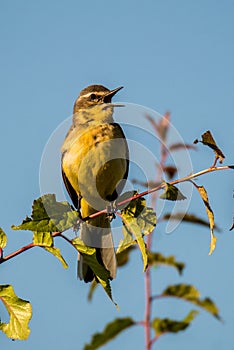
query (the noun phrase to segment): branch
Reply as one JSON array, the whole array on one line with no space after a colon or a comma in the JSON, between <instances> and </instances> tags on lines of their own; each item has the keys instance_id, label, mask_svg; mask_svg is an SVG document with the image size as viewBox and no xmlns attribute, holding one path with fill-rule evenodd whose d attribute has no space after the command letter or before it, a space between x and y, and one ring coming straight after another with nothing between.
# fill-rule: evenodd
<instances>
[{"instance_id":1,"label":"branch","mask_svg":"<svg viewBox=\"0 0 234 350\"><path fill-rule=\"evenodd\" d=\"M31 243L27 245L22 247L6 256L7 257L1 257L0 262L0 264L4 263L5 261L9 260L14 257L15 257L23 252L28 250L36 246L34 243Z\"/></svg>"},{"instance_id":2,"label":"branch","mask_svg":"<svg viewBox=\"0 0 234 350\"><path fill-rule=\"evenodd\" d=\"M163 335L167 333L168 332L164 332L164 333L157 335L150 341L150 346L151 346Z\"/></svg>"},{"instance_id":3,"label":"branch","mask_svg":"<svg viewBox=\"0 0 234 350\"><path fill-rule=\"evenodd\" d=\"M152 294L151 283L151 266L149 265L146 271L145 276L145 342L146 350L151 350L153 343L157 340L157 336L152 339L151 336L151 329L152 307L152 303L151 298ZM165 143L164 143L162 139L160 143L161 147L160 156L160 161L155 181L156 183L160 183L160 181L163 176L163 170L165 166L168 154L168 151ZM156 207L157 191L153 191L151 198L151 207ZM151 234L147 236L146 245L149 252L151 250L152 242L152 236ZM171 114L167 114L164 120L168 121ZM168 124L167 127L168 129Z\"/></svg>"},{"instance_id":4,"label":"branch","mask_svg":"<svg viewBox=\"0 0 234 350\"><path fill-rule=\"evenodd\" d=\"M0 259L0 264L1 264L11 259L28 250L34 247L44 247L44 246L36 244L34 244L33 242L29 244L22 247L15 251L4 257L2 256ZM68 238L61 234L63 233L60 232L56 232L52 233L52 235L53 238L59 236L63 237L66 240L71 242Z\"/></svg>"},{"instance_id":5,"label":"branch","mask_svg":"<svg viewBox=\"0 0 234 350\"><path fill-rule=\"evenodd\" d=\"M170 182L168 183L172 185L190 180L210 172L222 170L234 169L234 165L229 165L231 166L224 166L208 168L204 170L198 172L194 174L189 175L183 178L179 179ZM42 247L44 247L37 244L31 243L29 244L24 246L4 257L3 258L2 253L1 251L0 260L0 264L1 264L22 253L36 246ZM131 201L152 193L164 188L166 186L164 182L161 183L161 184L154 188L140 193L118 203L117 202L117 207L121 205L125 204ZM60 237L64 239L69 243L73 245L72 241L62 234L62 232L53 232L51 237ZM93 218L101 215L107 213L107 209L98 212L91 215L90 216L83 219L85 221L90 218ZM121 217L121 214L116 214Z\"/></svg>"},{"instance_id":6,"label":"branch","mask_svg":"<svg viewBox=\"0 0 234 350\"><path fill-rule=\"evenodd\" d=\"M145 299L146 297L145 304L145 326L144 324L145 330L145 340L146 350L150 350L151 348L151 324L150 326L151 318L151 283L150 270L150 266L148 266L145 275Z\"/></svg>"},{"instance_id":7,"label":"branch","mask_svg":"<svg viewBox=\"0 0 234 350\"><path fill-rule=\"evenodd\" d=\"M158 335L156 335L151 339L149 341L149 345L151 349L152 345L163 335L168 333L166 332L163 333ZM134 324L139 325L145 327L145 321L139 321Z\"/></svg>"},{"instance_id":8,"label":"branch","mask_svg":"<svg viewBox=\"0 0 234 350\"><path fill-rule=\"evenodd\" d=\"M234 169L234 165L225 165L227 166L211 167L205 169L193 174L191 174L182 178L174 180L175 181L167 182L171 185L174 185L180 183L188 181L195 178L211 172L223 170ZM150 194L160 190L166 187L165 181L161 183L161 184L149 190L144 191L129 198L117 203L117 210L119 205L120 206L121 206L131 201ZM90 216L83 218L84 222L85 221L91 218L94 218L107 213L107 209L103 209L103 210L96 213L90 215Z\"/></svg>"},{"instance_id":9,"label":"branch","mask_svg":"<svg viewBox=\"0 0 234 350\"><path fill-rule=\"evenodd\" d=\"M156 294L158 295L154 295L151 297L151 301L152 301L165 298L168 297L166 298L170 297L168 295Z\"/></svg>"}]
</instances>

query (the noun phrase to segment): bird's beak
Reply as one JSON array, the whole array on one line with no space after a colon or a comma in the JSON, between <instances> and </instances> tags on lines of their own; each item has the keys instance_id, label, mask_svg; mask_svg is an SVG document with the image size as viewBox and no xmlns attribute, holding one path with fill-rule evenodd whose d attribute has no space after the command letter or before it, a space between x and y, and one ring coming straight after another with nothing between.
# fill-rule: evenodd
<instances>
[{"instance_id":1,"label":"bird's beak","mask_svg":"<svg viewBox=\"0 0 234 350\"><path fill-rule=\"evenodd\" d=\"M123 86L122 86L120 87L119 87L108 92L104 95L103 102L106 103L110 103L112 98L117 92L123 88Z\"/></svg>"}]
</instances>

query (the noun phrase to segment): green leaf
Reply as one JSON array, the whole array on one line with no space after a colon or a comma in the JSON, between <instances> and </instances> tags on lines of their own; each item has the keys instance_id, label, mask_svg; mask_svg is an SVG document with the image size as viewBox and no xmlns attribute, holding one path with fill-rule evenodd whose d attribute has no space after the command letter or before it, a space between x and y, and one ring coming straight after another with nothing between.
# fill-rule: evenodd
<instances>
[{"instance_id":1,"label":"green leaf","mask_svg":"<svg viewBox=\"0 0 234 350\"><path fill-rule=\"evenodd\" d=\"M130 234L135 236L136 240L141 252L144 266L143 271L145 271L148 265L148 259L146 245L144 241L143 235L139 226L137 223L137 219L133 218L129 219L129 218L125 220L124 221L122 229L125 237L127 234L131 235ZM124 220L124 215L123 218Z\"/></svg>"},{"instance_id":2,"label":"green leaf","mask_svg":"<svg viewBox=\"0 0 234 350\"><path fill-rule=\"evenodd\" d=\"M5 247L7 243L7 237L5 233L2 229L1 227L0 230L0 249L6 248Z\"/></svg>"},{"instance_id":3,"label":"green leaf","mask_svg":"<svg viewBox=\"0 0 234 350\"><path fill-rule=\"evenodd\" d=\"M181 331L183 331L187 328L197 315L199 312L195 310L191 310L188 315L181 321L172 320L168 318L161 319L159 318L155 318L152 322L152 328L154 329L156 336L159 336L165 333L177 333Z\"/></svg>"},{"instance_id":4,"label":"green leaf","mask_svg":"<svg viewBox=\"0 0 234 350\"><path fill-rule=\"evenodd\" d=\"M68 266L65 260L61 254L60 249L56 247L52 247L54 246L50 247L43 247L43 249L44 249L55 256L56 257L57 257L62 264L64 268L68 268Z\"/></svg>"},{"instance_id":5,"label":"green leaf","mask_svg":"<svg viewBox=\"0 0 234 350\"><path fill-rule=\"evenodd\" d=\"M206 208L206 210L210 225L210 236L211 234L210 248L209 255L211 255L215 249L216 245L216 241L217 239L215 235L214 234L214 226L215 228L214 221L214 215L209 203L207 192L203 186L197 186L196 184L196 188L197 188L204 203Z\"/></svg>"},{"instance_id":6,"label":"green leaf","mask_svg":"<svg viewBox=\"0 0 234 350\"><path fill-rule=\"evenodd\" d=\"M122 232L123 230L124 239L120 241L119 246L117 250L117 254L119 254L129 247L137 242L141 251L143 260L144 268L144 272L147 267L148 263L147 251L146 246L144 240L144 236L150 234L154 229L156 225L156 214L152 208L146 207L146 203L145 199L141 197L137 199L130 202L127 207L122 210L121 213L123 223Z\"/></svg>"},{"instance_id":7,"label":"green leaf","mask_svg":"<svg viewBox=\"0 0 234 350\"><path fill-rule=\"evenodd\" d=\"M174 256L170 256L166 257L159 253L148 252L148 259L149 265L153 266L154 265L166 265L171 266L176 268L180 275L181 274L182 274L185 264L181 262L176 261Z\"/></svg>"},{"instance_id":8,"label":"green leaf","mask_svg":"<svg viewBox=\"0 0 234 350\"><path fill-rule=\"evenodd\" d=\"M131 247L132 245L137 243L137 242L133 237L131 233L127 230L125 228L123 223L122 230L124 237L124 239L121 239L119 243L119 245L116 251L117 256L118 255L120 254Z\"/></svg>"},{"instance_id":9,"label":"green leaf","mask_svg":"<svg viewBox=\"0 0 234 350\"><path fill-rule=\"evenodd\" d=\"M221 150L217 145L210 131L209 130L202 134L202 141L200 141L196 139L194 142L195 144L199 142L204 143L202 144L206 145L212 149L213 149L214 153L215 153L216 159L219 159L219 162L222 163L225 157Z\"/></svg>"},{"instance_id":10,"label":"green leaf","mask_svg":"<svg viewBox=\"0 0 234 350\"><path fill-rule=\"evenodd\" d=\"M122 217L128 221L132 219L137 219L137 223L142 231L142 234L147 235L151 233L154 229L156 225L157 220L155 211L151 208L146 206L146 200L142 197L140 197L130 202L127 207L124 208L121 212ZM137 192L133 193L137 195Z\"/></svg>"},{"instance_id":11,"label":"green leaf","mask_svg":"<svg viewBox=\"0 0 234 350\"><path fill-rule=\"evenodd\" d=\"M4 323L0 322L0 329L10 338L14 339L23 340L27 339L30 333L30 328L29 330L28 324L31 318L32 314L32 308L30 302L24 300L17 297L17 296L14 292L12 285L0 285L0 297L9 314L10 318L9 323Z\"/></svg>"},{"instance_id":12,"label":"green leaf","mask_svg":"<svg viewBox=\"0 0 234 350\"><path fill-rule=\"evenodd\" d=\"M110 273L104 266L99 263L96 253L96 248L89 247L84 244L82 240L78 237L77 237L72 240L72 242L74 246L79 252L82 256L84 260L89 266L95 275L98 281L102 286L109 297L112 301L114 303L112 296L112 293L110 283Z\"/></svg>"},{"instance_id":13,"label":"green leaf","mask_svg":"<svg viewBox=\"0 0 234 350\"><path fill-rule=\"evenodd\" d=\"M23 221L21 225L16 226L12 224L12 229L17 230L28 230L36 232L61 232L66 230L75 225L77 222L79 215L77 212L72 210L68 202L57 202L54 194L47 194L33 201L32 212L31 217L27 217Z\"/></svg>"},{"instance_id":14,"label":"green leaf","mask_svg":"<svg viewBox=\"0 0 234 350\"><path fill-rule=\"evenodd\" d=\"M136 324L135 323L131 318L117 318L117 319L106 325L106 326L102 333L98 333L94 334L90 343L85 345L83 349L84 350L95 350L99 348L107 343L118 335L123 331L128 328Z\"/></svg>"},{"instance_id":15,"label":"green leaf","mask_svg":"<svg viewBox=\"0 0 234 350\"><path fill-rule=\"evenodd\" d=\"M161 295L165 297L165 296L170 297L176 297L187 301L193 304L202 308L211 314L215 317L220 320L221 318L217 307L213 301L210 298L200 299L200 293L194 286L185 284L179 284L175 285L171 285L166 288Z\"/></svg>"},{"instance_id":16,"label":"green leaf","mask_svg":"<svg viewBox=\"0 0 234 350\"><path fill-rule=\"evenodd\" d=\"M66 262L60 252L60 249L53 246L53 238L51 233L49 232L34 232L33 241L34 244L39 246L52 254L57 258L59 259L59 260L62 264L64 268L68 268L68 266Z\"/></svg>"},{"instance_id":17,"label":"green leaf","mask_svg":"<svg viewBox=\"0 0 234 350\"><path fill-rule=\"evenodd\" d=\"M186 198L176 186L170 184L165 182L165 190L160 196L161 199L171 200L172 201L182 200L186 199Z\"/></svg>"},{"instance_id":18,"label":"green leaf","mask_svg":"<svg viewBox=\"0 0 234 350\"><path fill-rule=\"evenodd\" d=\"M34 232L33 241L34 244L37 245L42 246L49 247L53 246L53 238L50 232Z\"/></svg>"},{"instance_id":19,"label":"green leaf","mask_svg":"<svg viewBox=\"0 0 234 350\"><path fill-rule=\"evenodd\" d=\"M147 235L149 234L155 229L157 220L155 211L152 209L154 208L146 207L145 208L137 218L137 223L140 227L143 234L143 235Z\"/></svg>"},{"instance_id":20,"label":"green leaf","mask_svg":"<svg viewBox=\"0 0 234 350\"><path fill-rule=\"evenodd\" d=\"M196 215L182 212L178 212L174 214L168 213L167 213L163 216L162 220L171 220L187 222L196 224L208 227L210 227L210 225L209 221L205 220L204 219L197 216ZM215 230L220 231L220 228L215 225L214 224L214 229L217 229Z\"/></svg>"},{"instance_id":21,"label":"green leaf","mask_svg":"<svg viewBox=\"0 0 234 350\"><path fill-rule=\"evenodd\" d=\"M132 251L136 248L133 246L131 246L126 249L120 252L121 253L116 253L117 262L117 266L120 267L121 267L127 264L129 260L129 256L131 252Z\"/></svg>"}]
</instances>

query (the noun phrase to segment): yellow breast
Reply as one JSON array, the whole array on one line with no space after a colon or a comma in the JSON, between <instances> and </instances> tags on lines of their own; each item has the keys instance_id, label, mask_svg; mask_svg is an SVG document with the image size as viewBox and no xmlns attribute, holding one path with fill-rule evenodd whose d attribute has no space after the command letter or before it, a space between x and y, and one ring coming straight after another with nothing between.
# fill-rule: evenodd
<instances>
[{"instance_id":1,"label":"yellow breast","mask_svg":"<svg viewBox=\"0 0 234 350\"><path fill-rule=\"evenodd\" d=\"M119 182L127 176L128 164L128 150L127 143L121 128L117 123L110 123L99 124L90 122L82 125L77 125L72 129L63 146L63 152L62 167L71 185L75 190L79 197L83 197L94 209L100 210L106 207L108 201L113 200L117 197L115 191Z\"/></svg>"}]
</instances>

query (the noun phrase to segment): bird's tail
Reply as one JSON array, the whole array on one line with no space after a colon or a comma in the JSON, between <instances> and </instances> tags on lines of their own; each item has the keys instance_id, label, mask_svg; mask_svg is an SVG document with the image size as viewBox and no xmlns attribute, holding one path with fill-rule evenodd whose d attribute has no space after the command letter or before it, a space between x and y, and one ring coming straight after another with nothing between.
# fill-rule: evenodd
<instances>
[{"instance_id":1,"label":"bird's tail","mask_svg":"<svg viewBox=\"0 0 234 350\"><path fill-rule=\"evenodd\" d=\"M110 273L111 278L116 278L116 258L113 241L110 224L110 222L106 214L104 214L94 218L86 221L81 224L81 238L87 246L96 248L96 253L97 259L101 265L103 265ZM84 282L89 282L93 280L94 274L90 266L86 263L81 255L79 255L78 262L78 275L80 279L86 281ZM97 211L90 206L82 197L81 202L82 217L84 218L89 216L97 212Z\"/></svg>"}]
</instances>

